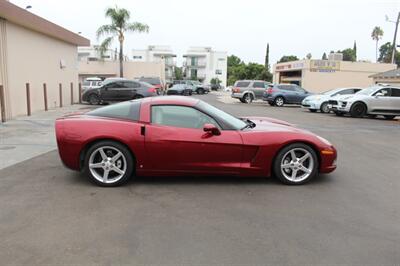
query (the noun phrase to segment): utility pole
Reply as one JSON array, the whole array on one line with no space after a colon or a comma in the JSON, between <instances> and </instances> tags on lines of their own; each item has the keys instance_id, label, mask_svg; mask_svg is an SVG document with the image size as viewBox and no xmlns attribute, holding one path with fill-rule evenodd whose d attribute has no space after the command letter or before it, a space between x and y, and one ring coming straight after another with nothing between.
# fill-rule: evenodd
<instances>
[{"instance_id":1,"label":"utility pole","mask_svg":"<svg viewBox=\"0 0 400 266\"><path fill-rule=\"evenodd\" d=\"M398 27L400 20L400 11L398 14L397 21L391 21L387 16L386 19L387 21L392 22L396 24L395 29L393 41L392 45L392 49L391 62L393 65L395 62L396 45L396 41L397 35Z\"/></svg>"}]
</instances>

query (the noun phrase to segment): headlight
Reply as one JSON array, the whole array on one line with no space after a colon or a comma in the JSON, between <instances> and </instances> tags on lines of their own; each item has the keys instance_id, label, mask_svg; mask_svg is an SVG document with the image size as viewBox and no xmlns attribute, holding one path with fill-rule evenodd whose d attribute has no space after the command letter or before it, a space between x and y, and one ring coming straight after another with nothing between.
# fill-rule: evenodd
<instances>
[{"instance_id":1,"label":"headlight","mask_svg":"<svg viewBox=\"0 0 400 266\"><path fill-rule=\"evenodd\" d=\"M326 139L319 136L316 137L325 144L329 146L332 146L332 144L327 140Z\"/></svg>"}]
</instances>

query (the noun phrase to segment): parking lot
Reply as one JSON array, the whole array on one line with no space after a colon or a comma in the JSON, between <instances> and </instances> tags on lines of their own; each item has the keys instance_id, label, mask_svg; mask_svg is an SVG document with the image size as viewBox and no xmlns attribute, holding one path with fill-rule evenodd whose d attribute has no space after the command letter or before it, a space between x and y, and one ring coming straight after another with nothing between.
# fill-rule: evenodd
<instances>
[{"instance_id":1,"label":"parking lot","mask_svg":"<svg viewBox=\"0 0 400 266\"><path fill-rule=\"evenodd\" d=\"M237 116L267 116L284 120L314 132L331 141L338 150L338 169L330 175L322 175L305 186L284 186L273 179L216 177L201 178L185 177L167 178L163 177L137 178L123 187L103 188L92 185L82 174L66 169L60 161L56 150L4 169L0 171L0 264L60 265L64 264L197 265L260 265L273 264L286 265L327 264L392 265L400 263L400 146L400 120L390 121L382 119L357 119L317 113L311 113L296 106L272 107L262 102L243 104L220 93L212 93L207 95L195 96Z\"/></svg>"}]
</instances>

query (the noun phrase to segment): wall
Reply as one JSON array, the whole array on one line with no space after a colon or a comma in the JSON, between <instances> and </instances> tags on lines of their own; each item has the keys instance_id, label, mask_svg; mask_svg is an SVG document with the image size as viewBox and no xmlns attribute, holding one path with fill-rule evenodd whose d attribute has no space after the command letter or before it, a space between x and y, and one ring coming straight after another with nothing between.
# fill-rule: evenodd
<instances>
[{"instance_id":1,"label":"wall","mask_svg":"<svg viewBox=\"0 0 400 266\"><path fill-rule=\"evenodd\" d=\"M136 62L128 61L124 63L124 77L130 79L131 79L143 76L155 76L160 77L163 82L165 82L165 68L164 63L144 62ZM105 62L97 61L89 62L83 61L78 62L79 76L112 76L119 77L119 63L117 60L116 62L104 61Z\"/></svg>"},{"instance_id":2,"label":"wall","mask_svg":"<svg viewBox=\"0 0 400 266\"><path fill-rule=\"evenodd\" d=\"M9 119L16 116L27 114L26 101L26 93L25 84L30 82L31 94L31 108L32 112L40 110L44 110L43 89L43 83L47 83L48 105L50 109L59 106L59 83L62 83L63 89L63 106L70 105L71 100L70 95L70 83L73 82L74 86L74 102L78 102L78 81L77 58L77 48L76 46L27 29L7 21L6 23L7 33L6 39L7 47L7 63L8 83L6 87L7 117ZM61 69L60 67L60 60L64 60L66 68Z\"/></svg>"}]
</instances>

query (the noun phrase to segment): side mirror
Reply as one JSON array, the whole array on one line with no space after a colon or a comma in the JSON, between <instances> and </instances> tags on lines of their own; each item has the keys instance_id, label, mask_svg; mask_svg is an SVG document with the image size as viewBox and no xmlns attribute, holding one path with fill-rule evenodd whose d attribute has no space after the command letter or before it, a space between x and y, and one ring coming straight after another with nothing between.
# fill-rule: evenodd
<instances>
[{"instance_id":1,"label":"side mirror","mask_svg":"<svg viewBox=\"0 0 400 266\"><path fill-rule=\"evenodd\" d=\"M211 133L209 134L216 135L220 135L221 133L220 131L215 125L211 124L205 124L203 128L204 132Z\"/></svg>"},{"instance_id":2,"label":"side mirror","mask_svg":"<svg viewBox=\"0 0 400 266\"><path fill-rule=\"evenodd\" d=\"M382 93L378 93L376 94L375 95L376 99L377 98L385 95Z\"/></svg>"}]
</instances>

